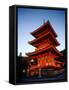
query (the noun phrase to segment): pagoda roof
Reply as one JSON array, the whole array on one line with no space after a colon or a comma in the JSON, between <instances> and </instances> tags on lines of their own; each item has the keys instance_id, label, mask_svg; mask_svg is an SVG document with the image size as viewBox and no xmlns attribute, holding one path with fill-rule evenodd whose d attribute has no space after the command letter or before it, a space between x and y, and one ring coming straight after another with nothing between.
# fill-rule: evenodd
<instances>
[{"instance_id":1,"label":"pagoda roof","mask_svg":"<svg viewBox=\"0 0 69 90\"><path fill-rule=\"evenodd\" d=\"M53 47L53 45L49 46L51 47L43 48L41 49L30 53L26 53L26 55L30 57L35 56L37 56L51 51L51 53L52 53L57 56L63 56L63 54L59 52L56 48Z\"/></svg>"},{"instance_id":2,"label":"pagoda roof","mask_svg":"<svg viewBox=\"0 0 69 90\"><path fill-rule=\"evenodd\" d=\"M47 39L50 39L50 41L55 43L56 47L57 46L61 44L56 40L58 39L54 38L53 33L49 31L50 32L48 32L44 34L40 37L37 38L33 40L28 42L30 44L34 46L35 46L43 41Z\"/></svg>"},{"instance_id":3,"label":"pagoda roof","mask_svg":"<svg viewBox=\"0 0 69 90\"><path fill-rule=\"evenodd\" d=\"M51 30L51 32L53 33L54 36L57 37L57 35L51 24L50 24L49 20L37 29L35 31L31 32L32 35L33 35L34 37L36 37L36 38L39 37L39 33L41 36L42 32L48 31L47 30L49 31L50 30ZM50 29L48 30L48 29Z\"/></svg>"}]
</instances>

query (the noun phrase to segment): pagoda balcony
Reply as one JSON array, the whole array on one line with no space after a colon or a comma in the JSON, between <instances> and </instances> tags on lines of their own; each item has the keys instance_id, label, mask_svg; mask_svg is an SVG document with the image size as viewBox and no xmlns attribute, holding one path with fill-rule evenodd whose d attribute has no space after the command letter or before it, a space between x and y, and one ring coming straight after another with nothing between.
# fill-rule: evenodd
<instances>
[{"instance_id":1,"label":"pagoda balcony","mask_svg":"<svg viewBox=\"0 0 69 90\"><path fill-rule=\"evenodd\" d=\"M63 68L62 65L64 63L59 64L58 62L56 65L55 60L52 64L51 62L49 63L47 62L43 64L40 64L40 63L36 65L31 65L31 67L29 67L29 69L30 71L35 70L41 69L46 68L44 69L55 68L53 69L58 70Z\"/></svg>"}]
</instances>

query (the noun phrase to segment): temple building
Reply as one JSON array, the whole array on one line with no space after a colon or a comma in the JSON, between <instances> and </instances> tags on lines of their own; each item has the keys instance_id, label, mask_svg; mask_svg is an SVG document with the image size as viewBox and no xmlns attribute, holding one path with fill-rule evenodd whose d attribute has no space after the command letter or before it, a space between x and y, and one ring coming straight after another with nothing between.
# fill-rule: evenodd
<instances>
[{"instance_id":1,"label":"temple building","mask_svg":"<svg viewBox=\"0 0 69 90\"><path fill-rule=\"evenodd\" d=\"M27 42L30 44L35 47L35 51L33 52L29 52L25 54L30 58L29 65L27 71L28 75L31 76L37 76L41 77L43 75L47 75L48 73L47 74L48 71L51 72L52 75L52 70L57 71L61 70L63 67L64 63L63 63L59 60L57 59L60 57L64 55L58 51L56 47L60 45L60 44L57 40L57 38L56 40L57 35L55 31L49 21L46 22L41 26L37 29L35 31L31 32L31 36L32 35L36 38L34 40Z\"/></svg>"}]
</instances>

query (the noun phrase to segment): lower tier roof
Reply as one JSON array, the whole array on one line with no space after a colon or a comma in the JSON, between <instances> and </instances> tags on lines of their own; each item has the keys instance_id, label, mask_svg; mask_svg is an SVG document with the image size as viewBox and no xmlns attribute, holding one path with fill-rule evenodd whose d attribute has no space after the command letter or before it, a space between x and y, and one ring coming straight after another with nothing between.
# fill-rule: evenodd
<instances>
[{"instance_id":1,"label":"lower tier roof","mask_svg":"<svg viewBox=\"0 0 69 90\"><path fill-rule=\"evenodd\" d=\"M56 56L62 56L63 54L58 51L55 47L51 45L50 47L44 48L40 50L35 51L30 53L26 53L27 56L32 57L36 57L43 54L50 52Z\"/></svg>"}]
</instances>

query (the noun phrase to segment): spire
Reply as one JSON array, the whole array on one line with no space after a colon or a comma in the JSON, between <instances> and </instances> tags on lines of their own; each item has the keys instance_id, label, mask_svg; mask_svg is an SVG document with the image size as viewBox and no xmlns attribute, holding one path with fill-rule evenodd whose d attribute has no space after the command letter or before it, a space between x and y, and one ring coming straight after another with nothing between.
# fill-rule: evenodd
<instances>
[{"instance_id":1,"label":"spire","mask_svg":"<svg viewBox=\"0 0 69 90\"><path fill-rule=\"evenodd\" d=\"M45 19L43 19L43 24L45 24Z\"/></svg>"}]
</instances>

